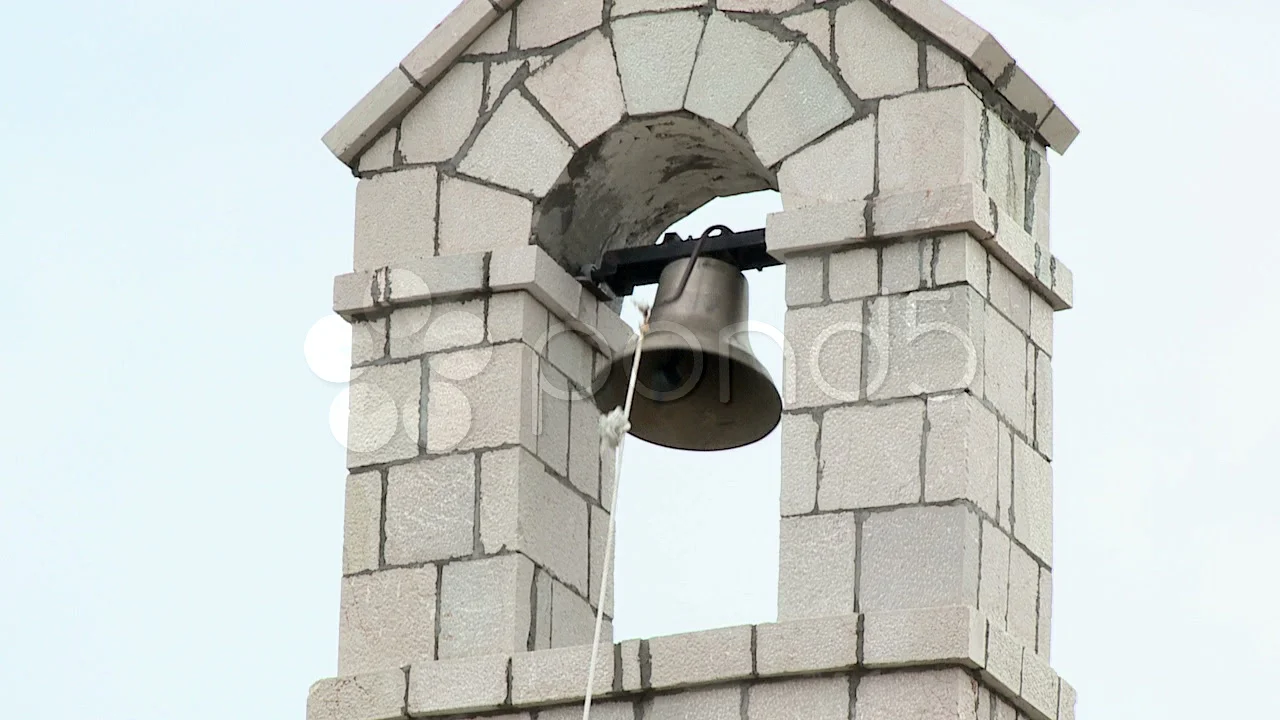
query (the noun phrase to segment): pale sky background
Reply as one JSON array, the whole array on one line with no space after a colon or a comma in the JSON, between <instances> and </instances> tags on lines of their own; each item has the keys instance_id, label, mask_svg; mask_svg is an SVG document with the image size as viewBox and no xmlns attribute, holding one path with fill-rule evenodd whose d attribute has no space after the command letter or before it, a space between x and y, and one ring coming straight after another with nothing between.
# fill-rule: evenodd
<instances>
[{"instance_id":1,"label":"pale sky background","mask_svg":"<svg viewBox=\"0 0 1280 720\"><path fill-rule=\"evenodd\" d=\"M7 145L0 185L0 302L9 320L0 358L0 719L263 720L302 717L307 687L335 671L344 453L329 431L328 408L341 387L315 377L303 359L303 339L329 309L332 278L350 267L354 180L318 137L451 9L452 1L195 2L49 0L0 8L0 136ZM1075 2L955 0L955 5L995 33L1084 130L1066 158L1053 157L1053 250L1076 272L1076 309L1058 316L1055 360L1057 505L1053 664L1080 692L1079 717L1089 720L1280 717L1279 469L1280 246L1274 230L1280 117L1280 5L1262 0L1079 0ZM776 569L777 437L740 454L698 458L628 452L620 517L618 630L632 637L772 619ZM755 227L770 208L768 201L730 203L693 223ZM782 282L776 273L754 281L756 319L780 323Z\"/></svg>"}]
</instances>

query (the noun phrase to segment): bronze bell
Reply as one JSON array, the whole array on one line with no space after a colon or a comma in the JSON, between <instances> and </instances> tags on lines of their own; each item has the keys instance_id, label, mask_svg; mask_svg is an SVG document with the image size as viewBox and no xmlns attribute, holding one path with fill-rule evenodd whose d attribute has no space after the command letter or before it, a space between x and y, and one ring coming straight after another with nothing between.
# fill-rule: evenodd
<instances>
[{"instance_id":1,"label":"bronze bell","mask_svg":"<svg viewBox=\"0 0 1280 720\"><path fill-rule=\"evenodd\" d=\"M766 436L780 423L782 399L765 369L751 352L745 333L748 314L748 283L738 268L726 261L696 256L674 261L662 270L643 347L630 419L632 435L654 444L684 450L711 451L745 446ZM597 375L595 401L602 413L624 404L637 341L634 337L628 347Z\"/></svg>"}]
</instances>

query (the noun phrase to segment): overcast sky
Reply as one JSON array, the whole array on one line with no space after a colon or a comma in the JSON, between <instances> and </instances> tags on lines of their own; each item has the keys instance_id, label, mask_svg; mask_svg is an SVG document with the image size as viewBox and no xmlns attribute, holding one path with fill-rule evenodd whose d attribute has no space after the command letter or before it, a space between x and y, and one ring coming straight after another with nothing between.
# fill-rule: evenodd
<instances>
[{"instance_id":1,"label":"overcast sky","mask_svg":"<svg viewBox=\"0 0 1280 720\"><path fill-rule=\"evenodd\" d=\"M308 685L335 672L344 460L329 427L329 406L343 387L316 377L302 354L306 333L329 312L332 277L350 268L354 179L318 142L324 131L434 26L454 2L44 1L0 9L0 136L6 143L0 186L0 299L8 324L0 351L0 718L141 720L301 718ZM1280 6L1263 0L1080 0L1070 3L958 0L954 3L994 33L1083 129L1067 157L1053 157L1053 250L1075 271L1077 308L1057 317L1056 365L1054 666L1080 690L1080 718L1098 720L1280 715L1279 469L1280 252L1275 223L1280 115ZM772 619L776 573L777 437L741 453L703 458L628 450L619 543L618 635L634 637ZM755 228L777 198L728 203L689 221L688 232L715 222ZM755 320L781 322L781 278L766 273L753 280Z\"/></svg>"}]
</instances>

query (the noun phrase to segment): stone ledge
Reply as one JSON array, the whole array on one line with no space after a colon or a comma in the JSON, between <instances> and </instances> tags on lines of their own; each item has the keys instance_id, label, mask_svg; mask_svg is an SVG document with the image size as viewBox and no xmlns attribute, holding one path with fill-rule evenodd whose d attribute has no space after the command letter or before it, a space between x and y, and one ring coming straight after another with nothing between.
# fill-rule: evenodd
<instances>
[{"instance_id":1,"label":"stone ledge","mask_svg":"<svg viewBox=\"0 0 1280 720\"><path fill-rule=\"evenodd\" d=\"M457 297L489 293L527 291L570 328L583 336L598 350L608 355L626 346L635 333L616 313L608 312L539 246L527 246L488 252L439 256L412 263L344 274L334 277L333 311L348 321L364 320L400 308L417 306Z\"/></svg>"},{"instance_id":2,"label":"stone ledge","mask_svg":"<svg viewBox=\"0 0 1280 720\"><path fill-rule=\"evenodd\" d=\"M724 628L601 646L594 694L601 702L718 685L738 686L747 681L870 670L879 672L925 668L957 667L977 673L986 684L1034 720L1071 720L1074 692L1040 656L988 622L982 613L970 607L959 606L873 613ZM589 645L523 653L412 663L408 673L408 715L416 718L451 716L473 712L528 710L583 701L590 653ZM389 720L397 718L405 687L403 669L384 673L322 681L314 686L308 720ZM377 689L367 704L351 702ZM338 701L340 688L345 688L351 699Z\"/></svg>"},{"instance_id":3,"label":"stone ledge","mask_svg":"<svg viewBox=\"0 0 1280 720\"><path fill-rule=\"evenodd\" d=\"M950 187L890 195L863 202L831 203L769 214L766 220L768 251L780 259L803 254L841 249L866 243L960 232L968 232L1024 281L1056 310L1070 309L1073 300L1071 271L1055 256L1044 257L1032 238L1009 216L998 209L984 191L971 183ZM863 219L868 215L872 218L869 224Z\"/></svg>"}]
</instances>

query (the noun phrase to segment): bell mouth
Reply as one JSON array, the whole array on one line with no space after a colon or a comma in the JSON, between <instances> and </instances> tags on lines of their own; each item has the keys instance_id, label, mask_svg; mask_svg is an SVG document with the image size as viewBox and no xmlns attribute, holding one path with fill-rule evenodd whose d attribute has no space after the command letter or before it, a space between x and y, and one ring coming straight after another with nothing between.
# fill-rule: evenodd
<instances>
[{"instance_id":1,"label":"bell mouth","mask_svg":"<svg viewBox=\"0 0 1280 720\"><path fill-rule=\"evenodd\" d=\"M652 349L647 339L640 361L630 419L632 435L656 445L677 449L699 451L717 451L749 445L769 435L780 422L782 405L780 396L767 372L749 351L735 345L727 345L715 351L700 351L656 337ZM596 378L595 404L603 412L608 412L624 404L634 358L633 346L612 361Z\"/></svg>"}]
</instances>

